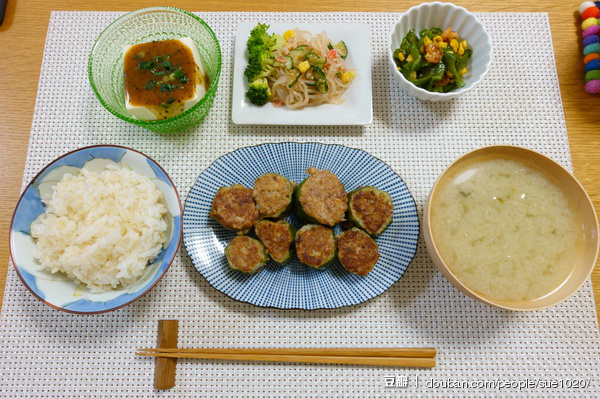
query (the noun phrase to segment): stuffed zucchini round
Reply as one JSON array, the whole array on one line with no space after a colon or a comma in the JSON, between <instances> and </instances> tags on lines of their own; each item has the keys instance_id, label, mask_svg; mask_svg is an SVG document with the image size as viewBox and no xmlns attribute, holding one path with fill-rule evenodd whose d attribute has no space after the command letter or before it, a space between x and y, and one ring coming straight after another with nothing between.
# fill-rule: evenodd
<instances>
[{"instance_id":1,"label":"stuffed zucchini round","mask_svg":"<svg viewBox=\"0 0 600 399\"><path fill-rule=\"evenodd\" d=\"M294 191L294 185L285 177L275 173L266 173L256 179L254 185L253 194L253 198L255 202L261 218L270 218L279 219L288 215L292 208L292 195Z\"/></svg>"},{"instance_id":2,"label":"stuffed zucchini round","mask_svg":"<svg viewBox=\"0 0 600 399\"><path fill-rule=\"evenodd\" d=\"M293 256L292 245L294 243L295 235L295 229L286 220L277 221L261 220L255 224L255 232L257 236L266 249L268 254L272 260L282 265L289 263Z\"/></svg>"},{"instance_id":3,"label":"stuffed zucchini round","mask_svg":"<svg viewBox=\"0 0 600 399\"><path fill-rule=\"evenodd\" d=\"M309 223L316 223L328 226L333 226L344 219L348 203L348 198L343 185L336 175L327 170L318 170L315 168L309 168L307 172L310 176L301 183L295 191L295 195L294 204L296 208L296 212L299 217Z\"/></svg>"},{"instance_id":4,"label":"stuffed zucchini round","mask_svg":"<svg viewBox=\"0 0 600 399\"><path fill-rule=\"evenodd\" d=\"M295 239L296 243L296 253L301 263L316 269L320 269L329 265L335 260L336 252L336 238L332 230L320 225L306 225L297 231Z\"/></svg>"},{"instance_id":5,"label":"stuffed zucchini round","mask_svg":"<svg viewBox=\"0 0 600 399\"><path fill-rule=\"evenodd\" d=\"M389 194L372 186L361 187L349 193L348 197L349 199L347 216L347 220L368 233L372 236L376 237L382 234L391 223L393 218L393 205L392 200Z\"/></svg>"},{"instance_id":6,"label":"stuffed zucchini round","mask_svg":"<svg viewBox=\"0 0 600 399\"><path fill-rule=\"evenodd\" d=\"M338 243L338 249L337 256L344 268L348 271L361 276L366 276L373 269L379 258L378 246L372 238L365 232L357 228L353 228L339 235L337 239Z\"/></svg>"},{"instance_id":7,"label":"stuffed zucchini round","mask_svg":"<svg viewBox=\"0 0 600 399\"><path fill-rule=\"evenodd\" d=\"M229 245L225 248L225 254L229 265L232 269L241 271L246 274L254 274L261 270L265 265L268 259L266 251L263 245L257 240L247 236L236 236Z\"/></svg>"},{"instance_id":8,"label":"stuffed zucchini round","mask_svg":"<svg viewBox=\"0 0 600 399\"><path fill-rule=\"evenodd\" d=\"M252 195L253 191L239 184L235 184L229 187L221 187L216 194L213 200L210 216L216 220L224 227L237 232L240 234L244 234L248 232L259 218L259 213Z\"/></svg>"}]
</instances>

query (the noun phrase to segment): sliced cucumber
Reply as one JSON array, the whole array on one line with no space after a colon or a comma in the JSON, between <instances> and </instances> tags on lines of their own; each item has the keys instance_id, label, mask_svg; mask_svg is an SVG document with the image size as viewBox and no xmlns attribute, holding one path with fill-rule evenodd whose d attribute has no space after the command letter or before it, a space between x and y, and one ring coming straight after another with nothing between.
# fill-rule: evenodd
<instances>
[{"instance_id":1,"label":"sliced cucumber","mask_svg":"<svg viewBox=\"0 0 600 399\"><path fill-rule=\"evenodd\" d=\"M287 71L288 79L288 85L290 88L294 86L297 82L300 76L301 76L301 72L296 68Z\"/></svg>"},{"instance_id":2,"label":"sliced cucumber","mask_svg":"<svg viewBox=\"0 0 600 399\"><path fill-rule=\"evenodd\" d=\"M328 89L328 85L325 73L317 66L311 66L305 73L306 79L314 82L314 85L317 91L323 94L327 93Z\"/></svg>"},{"instance_id":3,"label":"sliced cucumber","mask_svg":"<svg viewBox=\"0 0 600 399\"><path fill-rule=\"evenodd\" d=\"M280 61L276 60L274 63L274 66L277 67L283 67L287 69L292 69L293 67L293 61L292 57L290 55L281 57L285 59L285 61Z\"/></svg>"},{"instance_id":4,"label":"sliced cucumber","mask_svg":"<svg viewBox=\"0 0 600 399\"><path fill-rule=\"evenodd\" d=\"M334 47L338 52L340 55L342 59L345 59L346 58L348 54L348 50L346 45L344 41L340 41L339 43L334 46Z\"/></svg>"},{"instance_id":5,"label":"sliced cucumber","mask_svg":"<svg viewBox=\"0 0 600 399\"><path fill-rule=\"evenodd\" d=\"M316 81L315 86L315 87L320 93L325 94L328 92L328 84L326 79L320 79Z\"/></svg>"},{"instance_id":6,"label":"sliced cucumber","mask_svg":"<svg viewBox=\"0 0 600 399\"><path fill-rule=\"evenodd\" d=\"M312 51L312 48L307 45L300 45L294 49L289 52L289 55L293 58L294 62L294 64L296 63L303 58L309 53Z\"/></svg>"},{"instance_id":7,"label":"sliced cucumber","mask_svg":"<svg viewBox=\"0 0 600 399\"><path fill-rule=\"evenodd\" d=\"M328 47L329 50L336 49L341 58L344 59L346 58L348 54L348 50L346 45L344 41L341 41L335 45L330 44L329 42Z\"/></svg>"},{"instance_id":8,"label":"sliced cucumber","mask_svg":"<svg viewBox=\"0 0 600 399\"><path fill-rule=\"evenodd\" d=\"M312 65L317 66L321 69L325 64L327 60L325 57L321 57L314 52L309 52L311 53L306 54L306 60Z\"/></svg>"}]
</instances>

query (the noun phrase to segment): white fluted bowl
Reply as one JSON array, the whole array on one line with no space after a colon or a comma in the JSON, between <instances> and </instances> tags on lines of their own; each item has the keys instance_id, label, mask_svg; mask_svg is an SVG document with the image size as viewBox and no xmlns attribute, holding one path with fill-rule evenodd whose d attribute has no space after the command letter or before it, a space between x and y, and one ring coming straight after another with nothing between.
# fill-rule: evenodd
<instances>
[{"instance_id":1,"label":"white fluted bowl","mask_svg":"<svg viewBox=\"0 0 600 399\"><path fill-rule=\"evenodd\" d=\"M390 67L395 78L402 88L411 95L422 100L431 101L442 101L455 98L475 87L484 77L488 71L493 58L493 54L491 38L478 18L464 8L448 3L432 2L434 3L424 3L418 6L411 8L401 16L400 20L396 23L389 37L388 50L388 55ZM447 93L430 92L416 86L407 80L398 70L393 58L393 51L400 47L402 40L412 28L416 32L436 26L443 30L450 27L460 35L461 40L466 39L473 51L473 54L467 65L468 72L464 77L466 86Z\"/></svg>"}]
</instances>

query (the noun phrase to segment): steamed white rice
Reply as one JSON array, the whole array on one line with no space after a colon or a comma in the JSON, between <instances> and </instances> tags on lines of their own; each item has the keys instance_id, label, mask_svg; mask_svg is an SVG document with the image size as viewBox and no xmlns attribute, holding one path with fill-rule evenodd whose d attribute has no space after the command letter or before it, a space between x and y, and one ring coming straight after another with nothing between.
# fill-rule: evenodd
<instances>
[{"instance_id":1,"label":"steamed white rice","mask_svg":"<svg viewBox=\"0 0 600 399\"><path fill-rule=\"evenodd\" d=\"M78 283L84 283L93 292L104 292L120 286L129 286L142 275L148 263L155 259L160 252L166 237L167 224L164 217L167 212L163 194L150 179L128 169L110 166L105 171L98 173L84 169L77 175L66 174L54 188L53 194L41 199L46 205L45 214L31 228L32 237L37 238L37 252L35 256L44 268L53 273L62 272Z\"/></svg>"}]
</instances>

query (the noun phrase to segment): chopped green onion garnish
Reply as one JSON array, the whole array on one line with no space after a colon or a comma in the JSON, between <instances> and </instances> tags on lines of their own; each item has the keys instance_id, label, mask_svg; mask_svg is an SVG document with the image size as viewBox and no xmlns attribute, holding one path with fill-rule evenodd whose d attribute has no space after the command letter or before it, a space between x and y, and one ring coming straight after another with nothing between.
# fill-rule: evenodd
<instances>
[{"instance_id":1,"label":"chopped green onion garnish","mask_svg":"<svg viewBox=\"0 0 600 399\"><path fill-rule=\"evenodd\" d=\"M151 90L156 86L156 82L155 80L151 80L147 82L147 84L143 87L147 90Z\"/></svg>"}]
</instances>

